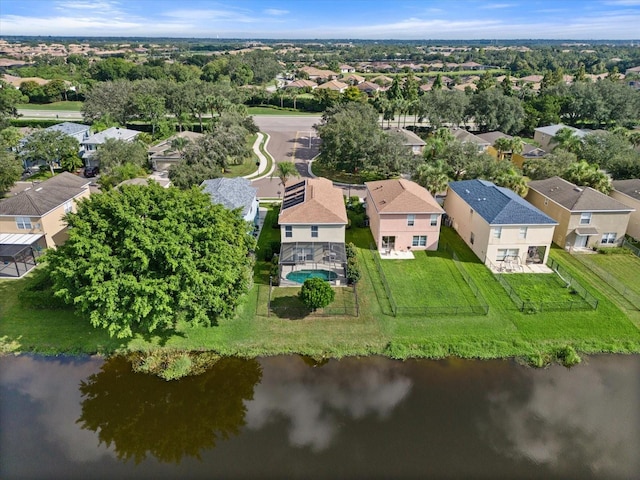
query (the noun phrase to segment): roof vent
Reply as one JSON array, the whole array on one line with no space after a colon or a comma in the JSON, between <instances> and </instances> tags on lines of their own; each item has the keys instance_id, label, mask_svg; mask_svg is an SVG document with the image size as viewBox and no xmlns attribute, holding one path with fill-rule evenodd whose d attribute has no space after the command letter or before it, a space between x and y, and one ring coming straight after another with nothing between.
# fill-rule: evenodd
<instances>
[{"instance_id":1,"label":"roof vent","mask_svg":"<svg viewBox=\"0 0 640 480\"><path fill-rule=\"evenodd\" d=\"M42 190L42 187L39 187L34 190L37 192L38 192Z\"/></svg>"},{"instance_id":2,"label":"roof vent","mask_svg":"<svg viewBox=\"0 0 640 480\"><path fill-rule=\"evenodd\" d=\"M579 187L575 187L574 190L574 191L578 192L582 192L583 190L583 189Z\"/></svg>"},{"instance_id":3,"label":"roof vent","mask_svg":"<svg viewBox=\"0 0 640 480\"><path fill-rule=\"evenodd\" d=\"M470 191L467 189L465 189L465 193L468 194L470 194Z\"/></svg>"}]
</instances>

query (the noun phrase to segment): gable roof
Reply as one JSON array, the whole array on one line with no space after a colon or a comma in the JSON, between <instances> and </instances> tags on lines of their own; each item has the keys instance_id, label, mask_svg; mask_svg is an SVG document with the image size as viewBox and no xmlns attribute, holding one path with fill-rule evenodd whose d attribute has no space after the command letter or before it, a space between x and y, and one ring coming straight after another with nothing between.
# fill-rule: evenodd
<instances>
[{"instance_id":1,"label":"gable roof","mask_svg":"<svg viewBox=\"0 0 640 480\"><path fill-rule=\"evenodd\" d=\"M420 146L422 147L426 145L425 141L415 133L409 130L402 128L392 127L388 129L383 129L387 132L393 133L402 136L402 140L404 145L411 146Z\"/></svg>"},{"instance_id":2,"label":"gable roof","mask_svg":"<svg viewBox=\"0 0 640 480\"><path fill-rule=\"evenodd\" d=\"M104 143L108 139L113 138L119 140L123 140L127 141L131 140L141 133L141 132L124 128L116 127L111 127L103 131L95 134L82 141L81 144L85 145L100 144Z\"/></svg>"},{"instance_id":3,"label":"gable roof","mask_svg":"<svg viewBox=\"0 0 640 480\"><path fill-rule=\"evenodd\" d=\"M579 187L557 176L548 179L529 182L528 187L567 209L573 212L596 211L633 211L633 209L614 199L590 187Z\"/></svg>"},{"instance_id":4,"label":"gable roof","mask_svg":"<svg viewBox=\"0 0 640 480\"><path fill-rule=\"evenodd\" d=\"M461 198L490 225L557 225L557 222L507 188L499 187L486 180L475 179L453 182L449 183L449 188L455 192Z\"/></svg>"},{"instance_id":5,"label":"gable roof","mask_svg":"<svg viewBox=\"0 0 640 480\"><path fill-rule=\"evenodd\" d=\"M423 213L432 214L442 214L444 211L427 190L416 183L405 179L392 179L364 183L373 201L376 211L380 214L391 214L404 213L419 214Z\"/></svg>"},{"instance_id":6,"label":"gable roof","mask_svg":"<svg viewBox=\"0 0 640 480\"><path fill-rule=\"evenodd\" d=\"M44 130L51 131L58 131L72 136L81 133L87 132L91 129L89 125L79 124L71 122L64 122L59 124L54 125L47 128Z\"/></svg>"},{"instance_id":7,"label":"gable roof","mask_svg":"<svg viewBox=\"0 0 640 480\"><path fill-rule=\"evenodd\" d=\"M345 83L341 82L337 80L332 80L318 86L317 88L320 89L327 89L339 91L342 91L349 87L349 85Z\"/></svg>"},{"instance_id":8,"label":"gable roof","mask_svg":"<svg viewBox=\"0 0 640 480\"><path fill-rule=\"evenodd\" d=\"M513 139L513 137L509 135L499 131L492 131L494 132L489 132L477 134L476 136L493 145L497 139L502 138Z\"/></svg>"},{"instance_id":9,"label":"gable roof","mask_svg":"<svg viewBox=\"0 0 640 480\"><path fill-rule=\"evenodd\" d=\"M296 182L290 182L285 189L283 204L279 216L279 224L287 224L347 224L348 222L342 191L338 188L334 187L332 182L325 178L311 178ZM300 201L295 201L297 197Z\"/></svg>"},{"instance_id":10,"label":"gable roof","mask_svg":"<svg viewBox=\"0 0 640 480\"><path fill-rule=\"evenodd\" d=\"M640 179L629 179L627 180L616 180L612 182L612 185L615 190L628 196L635 199L640 201Z\"/></svg>"},{"instance_id":11,"label":"gable roof","mask_svg":"<svg viewBox=\"0 0 640 480\"><path fill-rule=\"evenodd\" d=\"M555 136L558 132L560 130L564 128L571 130L574 134L580 138L584 137L588 133L584 131L577 129L573 127L562 124L555 124L557 125L552 125L541 127L536 128L533 130L550 136Z\"/></svg>"},{"instance_id":12,"label":"gable roof","mask_svg":"<svg viewBox=\"0 0 640 480\"><path fill-rule=\"evenodd\" d=\"M234 178L219 178L202 181L203 192L207 193L211 197L211 201L216 204L221 204L230 210L234 210L240 208L242 209L242 216L247 215L256 199L257 189L251 186L251 182L245 178L239 177Z\"/></svg>"},{"instance_id":13,"label":"gable roof","mask_svg":"<svg viewBox=\"0 0 640 480\"><path fill-rule=\"evenodd\" d=\"M0 201L0 215L13 216L40 217L79 195L87 190L91 180L79 177L68 172L63 172L58 175L33 186L13 196Z\"/></svg>"},{"instance_id":14,"label":"gable roof","mask_svg":"<svg viewBox=\"0 0 640 480\"><path fill-rule=\"evenodd\" d=\"M285 88L312 88L312 89L318 86L317 83L310 80L302 79L298 79L287 84Z\"/></svg>"},{"instance_id":15,"label":"gable roof","mask_svg":"<svg viewBox=\"0 0 640 480\"><path fill-rule=\"evenodd\" d=\"M491 145L491 143L471 133L464 129L456 128L451 130L451 132L456 139L462 142L468 142L483 146L487 146Z\"/></svg>"}]
</instances>

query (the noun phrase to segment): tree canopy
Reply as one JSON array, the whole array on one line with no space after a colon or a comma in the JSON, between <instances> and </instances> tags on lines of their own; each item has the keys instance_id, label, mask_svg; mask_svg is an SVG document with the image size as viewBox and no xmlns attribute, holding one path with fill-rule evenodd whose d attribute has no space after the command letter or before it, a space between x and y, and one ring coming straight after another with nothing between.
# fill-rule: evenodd
<instances>
[{"instance_id":1,"label":"tree canopy","mask_svg":"<svg viewBox=\"0 0 640 480\"><path fill-rule=\"evenodd\" d=\"M14 154L1 145L0 146L0 196L11 188L16 181L20 179L23 168L20 161L16 158Z\"/></svg>"},{"instance_id":2,"label":"tree canopy","mask_svg":"<svg viewBox=\"0 0 640 480\"><path fill-rule=\"evenodd\" d=\"M78 157L79 147L79 142L73 137L59 131L49 130L38 130L29 136L21 149L20 155L26 160L31 161L45 161L53 174L54 165L60 165L64 163L77 164L73 157Z\"/></svg>"},{"instance_id":3,"label":"tree canopy","mask_svg":"<svg viewBox=\"0 0 640 480\"><path fill-rule=\"evenodd\" d=\"M68 242L46 254L47 269L56 295L72 306L95 327L107 329L111 335L121 338L131 337L135 333L175 328L178 322L183 321L193 325L209 325L233 315L240 298L250 288L252 260L249 252L256 246L246 223L239 215L232 214L222 206L212 204L209 197L197 189L183 191L175 188L165 189L151 181L148 186L127 185L91 197L79 203L77 213L65 216L70 227Z\"/></svg>"}]
</instances>

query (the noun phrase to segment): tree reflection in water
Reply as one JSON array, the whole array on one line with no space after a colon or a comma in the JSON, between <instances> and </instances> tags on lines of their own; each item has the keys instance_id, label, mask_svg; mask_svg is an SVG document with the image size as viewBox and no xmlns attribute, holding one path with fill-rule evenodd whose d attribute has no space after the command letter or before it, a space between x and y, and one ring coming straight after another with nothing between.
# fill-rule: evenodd
<instances>
[{"instance_id":1,"label":"tree reflection in water","mask_svg":"<svg viewBox=\"0 0 640 480\"><path fill-rule=\"evenodd\" d=\"M130 364L124 357L113 357L105 362L100 371L81 383L80 390L82 394L82 414L77 421L83 428L97 432L99 440L109 446L113 445L119 459L125 461L133 459L137 465L149 455L162 462L179 463L185 455L201 459L200 451L215 447L217 440L225 440L238 433L245 422L246 407L243 401L252 399L255 385L262 379L262 369L257 361L232 358L223 358L203 374L170 382L151 375L133 372Z\"/></svg>"}]
</instances>

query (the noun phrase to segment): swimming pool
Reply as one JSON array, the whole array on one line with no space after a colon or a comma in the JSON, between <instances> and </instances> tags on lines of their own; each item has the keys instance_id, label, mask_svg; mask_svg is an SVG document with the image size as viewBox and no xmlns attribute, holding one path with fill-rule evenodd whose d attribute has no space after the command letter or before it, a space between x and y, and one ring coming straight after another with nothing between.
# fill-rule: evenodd
<instances>
[{"instance_id":1,"label":"swimming pool","mask_svg":"<svg viewBox=\"0 0 640 480\"><path fill-rule=\"evenodd\" d=\"M338 275L334 272L326 270L301 270L292 272L286 275L287 279L298 283L302 283L309 278L320 278L327 281L331 281L337 279Z\"/></svg>"}]
</instances>

